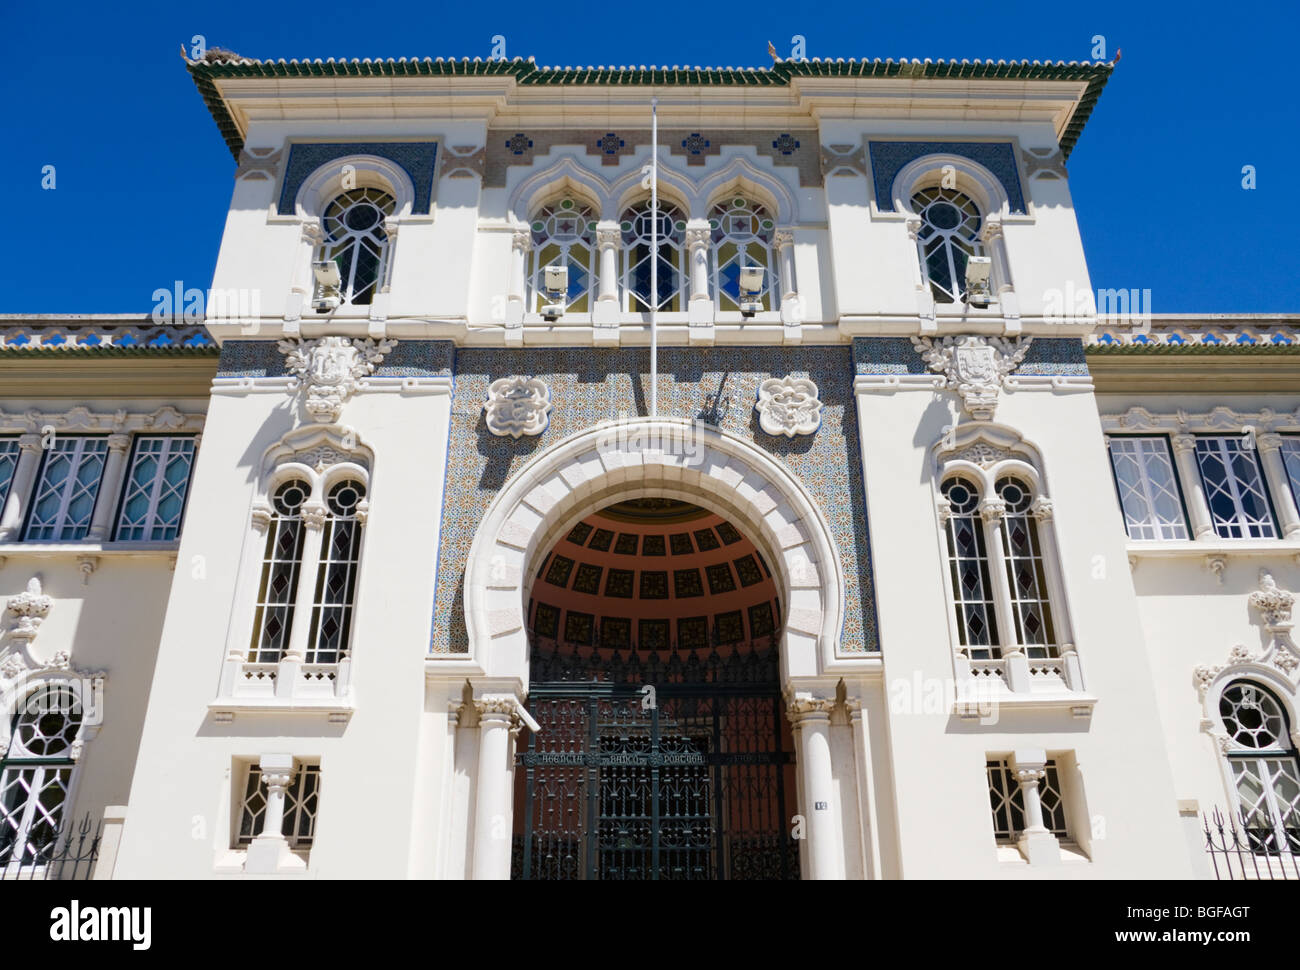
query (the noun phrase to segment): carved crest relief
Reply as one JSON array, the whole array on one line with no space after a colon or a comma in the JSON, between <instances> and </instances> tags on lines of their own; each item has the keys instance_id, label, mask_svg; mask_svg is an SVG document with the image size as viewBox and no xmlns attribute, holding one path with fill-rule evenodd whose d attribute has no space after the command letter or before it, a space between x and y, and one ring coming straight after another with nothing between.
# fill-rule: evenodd
<instances>
[{"instance_id":1,"label":"carved crest relief","mask_svg":"<svg viewBox=\"0 0 1300 970\"><path fill-rule=\"evenodd\" d=\"M525 435L534 436L542 434L547 428L552 407L549 386L540 379L521 376L513 376L496 380L490 385L484 406L487 428L493 435L517 438Z\"/></svg>"},{"instance_id":2,"label":"carved crest relief","mask_svg":"<svg viewBox=\"0 0 1300 970\"><path fill-rule=\"evenodd\" d=\"M999 392L1006 378L1024 360L1033 338L1025 337L1012 341L1004 338L967 335L958 337L951 336L938 339L911 337L913 345L931 370L944 376L947 388L955 390L961 397L965 410L977 420L991 420L996 408Z\"/></svg>"},{"instance_id":3,"label":"carved crest relief","mask_svg":"<svg viewBox=\"0 0 1300 970\"><path fill-rule=\"evenodd\" d=\"M354 339L338 336L328 336L305 341L280 340L278 347L286 355L286 368L298 377L306 392L304 407L314 421L335 423L340 417L343 404L357 389L362 378L370 375L397 343L392 340Z\"/></svg>"}]
</instances>

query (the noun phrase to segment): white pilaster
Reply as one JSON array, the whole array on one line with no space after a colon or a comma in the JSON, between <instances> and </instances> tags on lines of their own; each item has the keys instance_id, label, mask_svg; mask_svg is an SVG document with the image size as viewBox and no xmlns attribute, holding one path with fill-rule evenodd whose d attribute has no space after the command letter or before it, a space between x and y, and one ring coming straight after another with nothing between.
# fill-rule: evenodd
<instances>
[{"instance_id":1,"label":"white pilaster","mask_svg":"<svg viewBox=\"0 0 1300 970\"><path fill-rule=\"evenodd\" d=\"M1300 514L1281 452L1282 436L1275 433L1264 433L1255 437L1256 446L1259 453L1264 473L1279 519L1279 527L1283 536L1288 538L1300 534Z\"/></svg>"},{"instance_id":2,"label":"white pilaster","mask_svg":"<svg viewBox=\"0 0 1300 970\"><path fill-rule=\"evenodd\" d=\"M598 268L598 294L593 307L593 320L594 342L598 345L618 345L619 339L620 309L618 295L618 280L617 257L622 238L621 231L617 222L601 222L597 224Z\"/></svg>"},{"instance_id":3,"label":"white pilaster","mask_svg":"<svg viewBox=\"0 0 1300 970\"><path fill-rule=\"evenodd\" d=\"M88 541L107 541L112 525L112 519L122 487L127 457L130 445L130 435L114 434L108 437L108 452L103 470L91 523L87 536Z\"/></svg>"},{"instance_id":4,"label":"white pilaster","mask_svg":"<svg viewBox=\"0 0 1300 970\"><path fill-rule=\"evenodd\" d=\"M790 229L779 229L775 235L775 243L778 251L780 298L780 310L783 327L783 343L788 344L800 343L802 338L803 308L798 294L794 252L794 235Z\"/></svg>"},{"instance_id":5,"label":"white pilaster","mask_svg":"<svg viewBox=\"0 0 1300 970\"><path fill-rule=\"evenodd\" d=\"M1014 752L1013 766L1023 799L1025 828L1018 840L1018 848L1031 865L1052 865L1060 862L1060 848L1056 838L1044 824L1039 785L1046 775L1046 753L1041 749L1025 749Z\"/></svg>"},{"instance_id":6,"label":"white pilaster","mask_svg":"<svg viewBox=\"0 0 1300 970\"><path fill-rule=\"evenodd\" d=\"M303 867L303 863L293 855L282 832L287 788L292 784L296 768L291 754L265 754L260 760L261 779L267 790L262 830L250 844L245 864L245 873L270 873Z\"/></svg>"},{"instance_id":7,"label":"white pilaster","mask_svg":"<svg viewBox=\"0 0 1300 970\"><path fill-rule=\"evenodd\" d=\"M24 434L19 439L20 453L10 485L9 492L3 510L0 514L0 541L18 541L33 493L36 478L40 464L42 448L40 434Z\"/></svg>"},{"instance_id":8,"label":"white pilaster","mask_svg":"<svg viewBox=\"0 0 1300 970\"><path fill-rule=\"evenodd\" d=\"M1199 469L1195 454L1196 435L1183 433L1172 435L1172 441L1178 473L1182 483L1194 539L1214 538L1214 529L1210 511L1204 491Z\"/></svg>"}]
</instances>

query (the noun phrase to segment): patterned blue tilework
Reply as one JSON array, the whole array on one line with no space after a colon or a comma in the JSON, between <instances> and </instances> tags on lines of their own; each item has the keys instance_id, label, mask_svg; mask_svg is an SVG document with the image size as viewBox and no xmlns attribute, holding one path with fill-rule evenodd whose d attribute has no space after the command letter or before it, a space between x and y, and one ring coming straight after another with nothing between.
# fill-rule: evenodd
<instances>
[{"instance_id":1,"label":"patterned blue tilework","mask_svg":"<svg viewBox=\"0 0 1300 970\"><path fill-rule=\"evenodd\" d=\"M384 358L374 372L374 377L391 378L451 376L454 353L454 345L449 341L415 340L398 340L396 345Z\"/></svg>"},{"instance_id":2,"label":"patterned blue tilework","mask_svg":"<svg viewBox=\"0 0 1300 970\"><path fill-rule=\"evenodd\" d=\"M286 376L284 356L280 353L274 340L251 341L247 340L226 340L221 349L216 378L246 378L277 377Z\"/></svg>"},{"instance_id":3,"label":"patterned blue tilework","mask_svg":"<svg viewBox=\"0 0 1300 970\"><path fill-rule=\"evenodd\" d=\"M296 197L304 181L322 166L336 159L358 155L371 155L388 159L403 169L411 179L415 193L412 214L429 214L432 195L432 186L438 146L436 141L411 142L296 143L291 146L278 206L278 214L294 214Z\"/></svg>"},{"instance_id":4,"label":"patterned blue tilework","mask_svg":"<svg viewBox=\"0 0 1300 970\"><path fill-rule=\"evenodd\" d=\"M859 375L890 375L923 374L928 372L928 368L907 337L861 337L853 339L853 353L855 373Z\"/></svg>"},{"instance_id":5,"label":"patterned blue tilework","mask_svg":"<svg viewBox=\"0 0 1300 970\"><path fill-rule=\"evenodd\" d=\"M1080 338L1051 338L1035 337L1024 360L1014 373L1021 375L1085 376L1089 374L1083 343Z\"/></svg>"},{"instance_id":6,"label":"patterned blue tilework","mask_svg":"<svg viewBox=\"0 0 1300 970\"><path fill-rule=\"evenodd\" d=\"M915 159L932 154L947 154L965 157L988 169L1001 183L1008 197L1011 213L1025 213L1025 205L1014 148L1010 142L922 142L906 141L896 142L870 141L869 148L877 207L890 212L893 208L893 183L899 171Z\"/></svg>"},{"instance_id":7,"label":"patterned blue tilework","mask_svg":"<svg viewBox=\"0 0 1300 970\"><path fill-rule=\"evenodd\" d=\"M802 481L819 506L838 545L847 585L842 649L857 652L879 649L850 353L847 347L798 349L762 348L663 349L659 361L659 410L665 416L701 418L754 443L785 463ZM489 503L529 458L569 436L603 420L648 413L648 350L544 349L513 351L469 348L457 351L443 521L431 642L432 652L467 652L468 642L463 613L464 573L470 547ZM492 435L485 428L482 407L490 382L511 375L537 376L548 383L554 407L546 433L516 440ZM753 406L759 383L768 377L789 375L814 379L824 403L821 426L816 435L774 438L761 432Z\"/></svg>"}]
</instances>

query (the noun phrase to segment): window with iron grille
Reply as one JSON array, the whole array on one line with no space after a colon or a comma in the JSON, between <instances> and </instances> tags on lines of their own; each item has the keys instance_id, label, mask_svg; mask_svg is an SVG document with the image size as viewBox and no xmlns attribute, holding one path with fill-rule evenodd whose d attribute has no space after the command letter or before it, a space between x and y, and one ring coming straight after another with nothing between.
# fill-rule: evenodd
<instances>
[{"instance_id":1,"label":"window with iron grille","mask_svg":"<svg viewBox=\"0 0 1300 970\"><path fill-rule=\"evenodd\" d=\"M194 437L170 436L137 436L129 469L124 486L116 538L123 541L168 541L178 538L194 456Z\"/></svg>"},{"instance_id":2,"label":"window with iron grille","mask_svg":"<svg viewBox=\"0 0 1300 970\"><path fill-rule=\"evenodd\" d=\"M1265 486L1253 441L1249 436L1198 436L1196 440L1196 455L1206 498L1216 534L1222 538L1274 538L1276 533Z\"/></svg>"},{"instance_id":3,"label":"window with iron grille","mask_svg":"<svg viewBox=\"0 0 1300 970\"><path fill-rule=\"evenodd\" d=\"M947 526L948 565L956 612L959 642L971 659L991 659L1000 655L993 586L989 572L989 561L982 521L978 513L979 494L975 485L962 478L951 478L943 484L942 493L950 505Z\"/></svg>"},{"instance_id":4,"label":"window with iron grille","mask_svg":"<svg viewBox=\"0 0 1300 970\"><path fill-rule=\"evenodd\" d=\"M0 510L2 510L7 499L20 454L20 449L17 437L0 437Z\"/></svg>"},{"instance_id":5,"label":"window with iron grille","mask_svg":"<svg viewBox=\"0 0 1300 970\"><path fill-rule=\"evenodd\" d=\"M568 290L561 301L567 312L588 312L591 308L592 291L596 273L595 254L597 214L588 205L570 198L564 198L540 210L531 221L531 271L529 275L530 309L535 313L550 301L546 294L544 274L546 266L556 264L568 266Z\"/></svg>"},{"instance_id":6,"label":"window with iron grille","mask_svg":"<svg viewBox=\"0 0 1300 970\"><path fill-rule=\"evenodd\" d=\"M328 517L325 521L319 565L317 572L309 644L305 657L306 663L337 663L347 655L354 602L362 529L357 512L365 496L365 486L360 482L346 479L332 486L327 496Z\"/></svg>"},{"instance_id":7,"label":"window with iron grille","mask_svg":"<svg viewBox=\"0 0 1300 970\"><path fill-rule=\"evenodd\" d=\"M1167 440L1164 436L1148 437L1111 437L1108 442L1114 476L1129 538L1136 540L1172 540L1188 538L1188 531L1178 483Z\"/></svg>"},{"instance_id":8,"label":"window with iron grille","mask_svg":"<svg viewBox=\"0 0 1300 970\"><path fill-rule=\"evenodd\" d=\"M740 271L745 266L764 268L762 289L757 298L764 310L777 309L779 288L774 257L775 223L765 206L742 197L735 197L714 205L709 216L712 246L713 290L716 307L720 310L741 310Z\"/></svg>"},{"instance_id":9,"label":"window with iron grille","mask_svg":"<svg viewBox=\"0 0 1300 970\"><path fill-rule=\"evenodd\" d=\"M1014 844L1026 828L1023 794L1014 769L1007 759L991 759L986 762L986 769L995 836L998 844ZM1055 760L1047 760L1045 767L1045 777L1037 783L1042 810L1043 823L1057 838L1066 838L1068 834L1058 771Z\"/></svg>"},{"instance_id":10,"label":"window with iron grille","mask_svg":"<svg viewBox=\"0 0 1300 970\"><path fill-rule=\"evenodd\" d=\"M82 708L76 691L69 685L45 685L33 691L24 699L14 717L10 747L0 767L0 869L41 865L49 861L54 852L68 803L75 766L73 753L82 724Z\"/></svg>"},{"instance_id":11,"label":"window with iron grille","mask_svg":"<svg viewBox=\"0 0 1300 970\"><path fill-rule=\"evenodd\" d=\"M631 312L648 311L654 302L658 311L681 311L685 309L687 284L687 250L685 244L686 217L673 204L660 201L657 211L652 213L650 201L646 200L626 210L620 223L623 240L623 291L627 310ZM657 257L657 293L654 300L651 294L651 272ZM658 252L652 259L652 231L657 225Z\"/></svg>"},{"instance_id":12,"label":"window with iron grille","mask_svg":"<svg viewBox=\"0 0 1300 970\"><path fill-rule=\"evenodd\" d=\"M1231 744L1225 752L1249 844L1256 853L1300 855L1300 772L1285 710L1275 695L1260 685L1247 681L1235 681L1226 687L1220 697L1219 714Z\"/></svg>"},{"instance_id":13,"label":"window with iron grille","mask_svg":"<svg viewBox=\"0 0 1300 970\"><path fill-rule=\"evenodd\" d=\"M255 617L253 638L249 660L255 663L277 663L288 645L298 585L305 531L301 511L311 490L306 482L294 479L279 486L273 497L271 519L267 529Z\"/></svg>"},{"instance_id":14,"label":"window with iron grille","mask_svg":"<svg viewBox=\"0 0 1300 970\"><path fill-rule=\"evenodd\" d=\"M83 539L89 531L108 451L107 437L84 437L55 435L45 450L25 534L26 540L71 541Z\"/></svg>"},{"instance_id":15,"label":"window with iron grille","mask_svg":"<svg viewBox=\"0 0 1300 970\"><path fill-rule=\"evenodd\" d=\"M293 849L308 849L312 845L320 791L320 765L296 762L293 778L285 792L284 810L281 832ZM248 767L240 809L240 822L236 842L237 846L248 846L262 831L266 813L268 789L262 777L261 768L255 763Z\"/></svg>"},{"instance_id":16,"label":"window with iron grille","mask_svg":"<svg viewBox=\"0 0 1300 970\"><path fill-rule=\"evenodd\" d=\"M1016 626L1017 641L1032 660L1056 656L1056 642L1047 590L1047 579L1037 523L1029 513L1032 500L1030 489L1015 478L1003 477L994 484L999 498L1006 504L1000 532L1003 543L1004 561L1011 601L1011 613Z\"/></svg>"},{"instance_id":17,"label":"window with iron grille","mask_svg":"<svg viewBox=\"0 0 1300 970\"><path fill-rule=\"evenodd\" d=\"M390 241L385 226L385 219L394 213L396 205L394 197L377 188L358 188L342 193L329 204L322 219L324 235L322 259L335 261L339 269L343 302L354 305L367 305L372 303L383 279L390 248Z\"/></svg>"},{"instance_id":18,"label":"window with iron grille","mask_svg":"<svg viewBox=\"0 0 1300 970\"><path fill-rule=\"evenodd\" d=\"M966 283L966 268L970 257L983 255L979 234L982 223L982 215L976 203L962 192L942 187L932 187L916 192L911 201L912 209L921 219L917 240L923 273L937 303L952 303L963 299Z\"/></svg>"}]
</instances>

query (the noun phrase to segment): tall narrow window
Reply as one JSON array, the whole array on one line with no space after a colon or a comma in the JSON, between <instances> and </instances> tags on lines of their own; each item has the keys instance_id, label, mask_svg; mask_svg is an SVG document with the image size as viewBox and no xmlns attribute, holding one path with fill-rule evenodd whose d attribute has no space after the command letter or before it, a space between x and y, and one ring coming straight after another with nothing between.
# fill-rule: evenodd
<instances>
[{"instance_id":1,"label":"tall narrow window","mask_svg":"<svg viewBox=\"0 0 1300 970\"><path fill-rule=\"evenodd\" d=\"M327 496L328 517L325 521L308 650L305 658L307 663L333 664L342 660L348 652L363 523L356 516L365 495L365 486L358 481L348 480L334 484Z\"/></svg>"},{"instance_id":2,"label":"tall narrow window","mask_svg":"<svg viewBox=\"0 0 1300 970\"><path fill-rule=\"evenodd\" d=\"M66 811L74 768L73 751L82 721L80 702L73 688L66 685L47 685L32 691L20 705L14 719L11 742L0 773L0 868L47 864L53 853Z\"/></svg>"},{"instance_id":3,"label":"tall narrow window","mask_svg":"<svg viewBox=\"0 0 1300 970\"><path fill-rule=\"evenodd\" d=\"M106 437L64 437L55 435L46 449L25 536L27 540L73 541L85 538L90 526L108 450L108 442Z\"/></svg>"},{"instance_id":4,"label":"tall narrow window","mask_svg":"<svg viewBox=\"0 0 1300 970\"><path fill-rule=\"evenodd\" d=\"M594 259L596 216L588 206L567 198L542 209L531 222L532 243L531 252L532 265L529 277L531 311L539 311L541 302L547 302L543 295L545 290L544 271L548 265L557 264L568 266L568 290L564 302L568 312L586 312L591 309L590 298L596 269Z\"/></svg>"},{"instance_id":5,"label":"tall narrow window","mask_svg":"<svg viewBox=\"0 0 1300 970\"><path fill-rule=\"evenodd\" d=\"M1221 718L1232 744L1226 753L1250 845L1254 851L1269 854L1300 854L1300 770L1290 738L1286 714L1277 698L1262 686L1245 681L1237 681L1228 685L1221 695L1219 709Z\"/></svg>"},{"instance_id":6,"label":"tall narrow window","mask_svg":"<svg viewBox=\"0 0 1300 970\"><path fill-rule=\"evenodd\" d=\"M779 292L773 259L774 221L764 206L739 197L714 205L709 218L713 249L713 290L718 310L740 310L740 270L747 265L764 268L763 289L759 297L764 310L776 309L779 300L773 295Z\"/></svg>"},{"instance_id":7,"label":"tall narrow window","mask_svg":"<svg viewBox=\"0 0 1300 970\"><path fill-rule=\"evenodd\" d=\"M1032 497L1029 489L1015 478L1005 477L998 480L995 487L999 498L1005 503L1002 530L1004 559L1018 643L1024 647L1028 657L1039 659L1056 655L1056 644L1047 592L1048 588L1042 551L1036 522L1029 513Z\"/></svg>"},{"instance_id":8,"label":"tall narrow window","mask_svg":"<svg viewBox=\"0 0 1300 970\"><path fill-rule=\"evenodd\" d=\"M137 436L135 449L125 487L116 538L127 541L167 541L178 538L194 454L194 439L190 437L153 437Z\"/></svg>"},{"instance_id":9,"label":"tall narrow window","mask_svg":"<svg viewBox=\"0 0 1300 970\"><path fill-rule=\"evenodd\" d=\"M652 233L656 220L648 200L624 212L620 225L624 246L623 288L629 312L648 311L655 302L659 311L680 311L685 309L685 284L687 280L685 238L685 218L675 206L661 201L657 212L658 238L657 299L651 299Z\"/></svg>"},{"instance_id":10,"label":"tall narrow window","mask_svg":"<svg viewBox=\"0 0 1300 970\"><path fill-rule=\"evenodd\" d=\"M1196 455L1216 535L1222 538L1274 538L1276 533L1253 441L1245 436L1197 436Z\"/></svg>"},{"instance_id":11,"label":"tall narrow window","mask_svg":"<svg viewBox=\"0 0 1300 970\"><path fill-rule=\"evenodd\" d=\"M1115 479L1129 537L1136 540L1188 539L1188 532L1182 503L1167 440L1163 437L1112 437L1108 442Z\"/></svg>"},{"instance_id":12,"label":"tall narrow window","mask_svg":"<svg viewBox=\"0 0 1300 970\"><path fill-rule=\"evenodd\" d=\"M307 849L312 845L320 792L320 767L314 764L296 765L292 780L285 792L281 833L286 839L291 849ZM249 765L240 812L240 824L236 841L239 846L249 845L262 831L265 822L268 788L259 765Z\"/></svg>"},{"instance_id":13,"label":"tall narrow window","mask_svg":"<svg viewBox=\"0 0 1300 970\"><path fill-rule=\"evenodd\" d=\"M921 221L917 239L922 266L936 302L951 303L961 300L964 294L967 264L970 257L983 255L979 234L983 220L979 208L969 196L952 189L934 187L918 191L911 200L912 208Z\"/></svg>"},{"instance_id":14,"label":"tall narrow window","mask_svg":"<svg viewBox=\"0 0 1300 970\"><path fill-rule=\"evenodd\" d=\"M20 454L20 449L17 437L0 437L0 510L2 510L7 499Z\"/></svg>"},{"instance_id":15,"label":"tall narrow window","mask_svg":"<svg viewBox=\"0 0 1300 970\"><path fill-rule=\"evenodd\" d=\"M254 663L277 663L288 645L298 584L305 527L301 515L302 507L310 492L306 482L293 480L280 485L273 498L271 520L268 528L260 581L250 661Z\"/></svg>"},{"instance_id":16,"label":"tall narrow window","mask_svg":"<svg viewBox=\"0 0 1300 970\"><path fill-rule=\"evenodd\" d=\"M395 209L395 198L377 188L358 188L343 193L332 201L323 215L323 259L333 260L340 268L342 300L350 305L371 304L383 278L390 242L384 226L385 218L391 216Z\"/></svg>"},{"instance_id":17,"label":"tall narrow window","mask_svg":"<svg viewBox=\"0 0 1300 970\"><path fill-rule=\"evenodd\" d=\"M948 504L947 538L949 571L955 604L960 644L971 659L992 659L1000 656L992 583L990 579L988 555L982 523L977 510L979 499L977 488L963 478L951 478L943 484L942 492Z\"/></svg>"}]
</instances>

